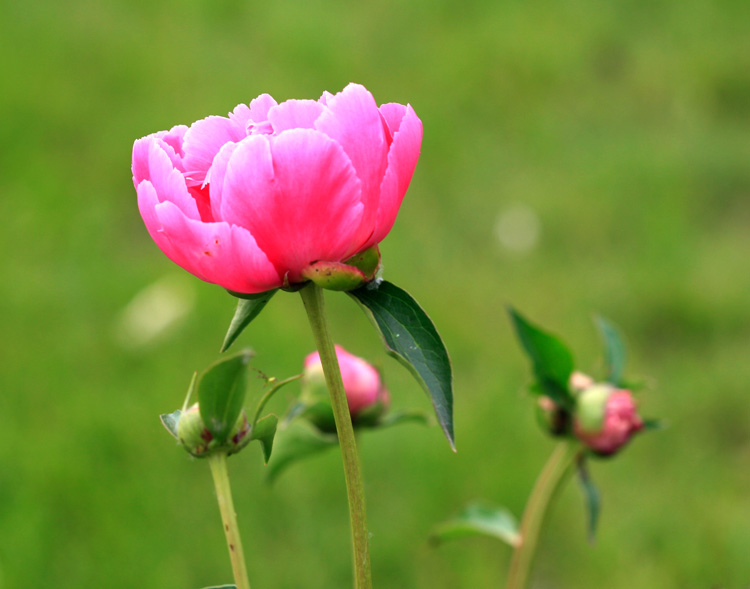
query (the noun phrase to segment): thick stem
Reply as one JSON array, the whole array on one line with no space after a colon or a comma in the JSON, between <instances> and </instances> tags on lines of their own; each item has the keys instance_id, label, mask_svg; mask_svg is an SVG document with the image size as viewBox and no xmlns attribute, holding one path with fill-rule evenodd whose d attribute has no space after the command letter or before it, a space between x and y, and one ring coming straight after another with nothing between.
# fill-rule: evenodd
<instances>
[{"instance_id":1,"label":"thick stem","mask_svg":"<svg viewBox=\"0 0 750 589\"><path fill-rule=\"evenodd\" d=\"M506 589L523 589L526 584L538 541L540 531L551 499L569 470L579 449L579 444L567 440L559 443L548 460L538 478L527 503L521 522L520 533L520 541L514 550L507 580Z\"/></svg>"},{"instance_id":2,"label":"thick stem","mask_svg":"<svg viewBox=\"0 0 750 589\"><path fill-rule=\"evenodd\" d=\"M250 589L250 587L236 515L232 497L227 467L227 455L222 452L209 456L208 460L214 482L230 557L232 568L237 589Z\"/></svg>"},{"instance_id":3,"label":"thick stem","mask_svg":"<svg viewBox=\"0 0 750 589\"><path fill-rule=\"evenodd\" d=\"M326 319L322 289L311 282L300 291L317 347L331 399L339 441L342 453L350 516L354 563L355 589L372 589L369 548L369 536L366 523L364 488L351 418L333 342Z\"/></svg>"}]
</instances>

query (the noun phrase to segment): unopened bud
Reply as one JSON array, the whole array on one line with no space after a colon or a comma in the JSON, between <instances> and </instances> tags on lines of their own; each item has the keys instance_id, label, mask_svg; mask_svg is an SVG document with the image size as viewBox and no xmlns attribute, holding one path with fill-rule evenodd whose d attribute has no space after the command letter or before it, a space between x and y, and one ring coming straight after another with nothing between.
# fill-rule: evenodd
<instances>
[{"instance_id":1,"label":"unopened bud","mask_svg":"<svg viewBox=\"0 0 750 589\"><path fill-rule=\"evenodd\" d=\"M618 389L611 385L604 383L590 386L579 394L574 422L574 432L577 438L596 453L605 456L614 454L628 442L632 436L643 428L643 422L637 412L636 404L630 391L623 389Z\"/></svg>"},{"instance_id":2,"label":"unopened bud","mask_svg":"<svg viewBox=\"0 0 750 589\"><path fill-rule=\"evenodd\" d=\"M177 436L183 447L192 455L196 457L204 457L220 451L230 455L239 451L250 441L250 425L243 409L227 440L222 444L217 441L205 425L200 415L199 407L197 403L180 414L177 426Z\"/></svg>"}]
</instances>

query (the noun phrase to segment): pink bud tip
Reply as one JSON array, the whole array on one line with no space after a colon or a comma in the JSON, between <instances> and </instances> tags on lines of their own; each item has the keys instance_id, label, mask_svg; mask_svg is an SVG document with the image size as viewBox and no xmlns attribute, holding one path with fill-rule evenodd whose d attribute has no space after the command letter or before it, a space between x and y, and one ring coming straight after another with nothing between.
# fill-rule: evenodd
<instances>
[{"instance_id":1,"label":"pink bud tip","mask_svg":"<svg viewBox=\"0 0 750 589\"><path fill-rule=\"evenodd\" d=\"M605 403L601 428L595 431L586 431L577 418L574 423L575 435L587 446L595 452L602 455L610 455L615 453L627 443L633 435L643 428L643 422L637 412L636 404L630 391L622 389L613 389Z\"/></svg>"}]
</instances>

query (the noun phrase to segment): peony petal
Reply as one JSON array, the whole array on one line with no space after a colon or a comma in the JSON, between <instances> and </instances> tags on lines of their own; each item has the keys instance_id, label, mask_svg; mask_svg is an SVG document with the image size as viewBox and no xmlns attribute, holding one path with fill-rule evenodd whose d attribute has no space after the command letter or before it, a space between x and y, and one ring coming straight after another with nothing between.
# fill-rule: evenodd
<instances>
[{"instance_id":1,"label":"peony petal","mask_svg":"<svg viewBox=\"0 0 750 589\"><path fill-rule=\"evenodd\" d=\"M400 125L406 113L407 107L398 103L388 103L381 105L379 109L388 126L391 136L398 132Z\"/></svg>"},{"instance_id":2,"label":"peony petal","mask_svg":"<svg viewBox=\"0 0 750 589\"><path fill-rule=\"evenodd\" d=\"M230 290L245 293L257 293L279 287L282 283L281 278L248 231L240 227L233 227L226 223L205 223L188 218L176 207L168 202L155 206L155 213L161 225L161 231L172 247L171 252L163 250L173 261L202 280L220 285Z\"/></svg>"},{"instance_id":3,"label":"peony petal","mask_svg":"<svg viewBox=\"0 0 750 589\"><path fill-rule=\"evenodd\" d=\"M214 220L219 221L223 220L221 213L222 193L227 166L229 160L239 144L237 143L229 143L224 145L217 155L206 179L209 188L211 212Z\"/></svg>"},{"instance_id":4,"label":"peony petal","mask_svg":"<svg viewBox=\"0 0 750 589\"><path fill-rule=\"evenodd\" d=\"M327 109L316 122L315 127L339 143L349 157L362 184L362 201L365 206L360 231L367 240L374 229L380 194L380 187L387 165L388 146L381 116L374 98L362 85L350 84L336 96L326 98Z\"/></svg>"},{"instance_id":5,"label":"peony petal","mask_svg":"<svg viewBox=\"0 0 750 589\"><path fill-rule=\"evenodd\" d=\"M176 253L172 245L163 233L161 223L156 215L155 208L159 203L157 194L152 184L148 180L143 180L136 188L138 199L138 204L139 210L149 234L158 247L171 259L175 259Z\"/></svg>"},{"instance_id":6,"label":"peony petal","mask_svg":"<svg viewBox=\"0 0 750 589\"><path fill-rule=\"evenodd\" d=\"M263 93L251 101L250 106L251 120L257 123L262 122L268 119L268 112L272 107L277 105L277 102L268 94Z\"/></svg>"},{"instance_id":7,"label":"peony petal","mask_svg":"<svg viewBox=\"0 0 750 589\"><path fill-rule=\"evenodd\" d=\"M419 156L422 138L422 124L411 106L407 105L404 116L394 134L393 141L388 156L388 167L381 185L380 199L375 230L364 249L380 242L388 233L392 227L404 196L411 180Z\"/></svg>"},{"instance_id":8,"label":"peony petal","mask_svg":"<svg viewBox=\"0 0 750 589\"><path fill-rule=\"evenodd\" d=\"M247 135L244 128L237 125L227 118L216 116L211 116L192 124L185 134L183 146L185 154L183 161L184 169L190 185L199 185L203 183L215 156L226 143L239 141Z\"/></svg>"},{"instance_id":9,"label":"peony petal","mask_svg":"<svg viewBox=\"0 0 750 589\"><path fill-rule=\"evenodd\" d=\"M135 142L133 152L133 167L134 183L136 187L144 181L148 181L152 186L160 202L167 201L172 202L190 218L197 219L199 215L195 200L189 194L183 175L175 166L167 151L172 148L165 149L166 145L160 139L153 137L146 137Z\"/></svg>"},{"instance_id":10,"label":"peony petal","mask_svg":"<svg viewBox=\"0 0 750 589\"><path fill-rule=\"evenodd\" d=\"M280 104L271 108L268 112L268 119L272 125L274 133L278 134L285 130L297 128L306 128L313 129L316 120L323 112L324 106L316 101L312 100L288 100Z\"/></svg>"},{"instance_id":11,"label":"peony petal","mask_svg":"<svg viewBox=\"0 0 750 589\"><path fill-rule=\"evenodd\" d=\"M254 135L243 140L229 158L221 192L220 219L247 228L282 276L288 272L290 282L301 281L300 271L310 263L318 260L341 261L356 250L362 242L358 229L363 209L361 201L361 184L349 160L340 145L321 133L306 129L293 129L276 136Z\"/></svg>"}]
</instances>

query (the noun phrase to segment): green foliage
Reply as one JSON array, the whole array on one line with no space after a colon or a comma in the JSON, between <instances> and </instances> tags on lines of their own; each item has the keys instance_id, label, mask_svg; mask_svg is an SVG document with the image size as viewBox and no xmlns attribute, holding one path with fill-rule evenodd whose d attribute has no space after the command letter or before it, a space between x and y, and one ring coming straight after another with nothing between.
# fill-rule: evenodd
<instances>
[{"instance_id":1,"label":"green foliage","mask_svg":"<svg viewBox=\"0 0 750 589\"><path fill-rule=\"evenodd\" d=\"M596 316L596 324L600 331L605 347L605 355L607 374L606 380L616 386L623 386L623 376L626 354L625 347L619 331L616 326L601 316Z\"/></svg>"},{"instance_id":2,"label":"green foliage","mask_svg":"<svg viewBox=\"0 0 750 589\"><path fill-rule=\"evenodd\" d=\"M212 434L217 443L221 444L226 441L242 410L246 393L247 368L253 353L246 350L230 356L220 359L206 370L200 377L197 384L198 403L201 417L206 427Z\"/></svg>"},{"instance_id":3,"label":"green foliage","mask_svg":"<svg viewBox=\"0 0 750 589\"><path fill-rule=\"evenodd\" d=\"M574 366L573 356L566 346L557 338L532 324L510 306L508 310L518 338L523 348L531 360L533 372L536 378L536 386L531 389L535 392L547 395L554 401L564 407L571 409L574 405L574 400L569 391L569 382Z\"/></svg>"},{"instance_id":4,"label":"green foliage","mask_svg":"<svg viewBox=\"0 0 750 589\"><path fill-rule=\"evenodd\" d=\"M278 290L272 290L256 295L240 295L232 293L241 298L239 298L236 310L225 337L221 348L221 352L226 351L247 326L257 317L269 301Z\"/></svg>"},{"instance_id":5,"label":"green foliage","mask_svg":"<svg viewBox=\"0 0 750 589\"><path fill-rule=\"evenodd\" d=\"M386 281L376 282L347 293L358 302L380 334L389 354L403 364L414 376L430 397L438 420L451 446L455 451L455 444L453 428L453 399L451 366L447 351L433 323L413 298L405 291Z\"/></svg>"},{"instance_id":6,"label":"green foliage","mask_svg":"<svg viewBox=\"0 0 750 589\"><path fill-rule=\"evenodd\" d=\"M516 546L520 541L517 519L505 508L490 506L480 503L473 503L468 505L455 517L436 526L433 530L431 538L436 543L454 539L480 535L499 539L511 546Z\"/></svg>"}]
</instances>

